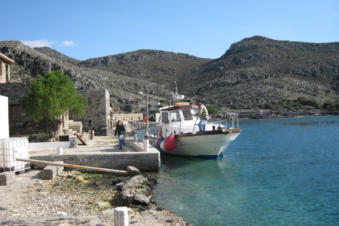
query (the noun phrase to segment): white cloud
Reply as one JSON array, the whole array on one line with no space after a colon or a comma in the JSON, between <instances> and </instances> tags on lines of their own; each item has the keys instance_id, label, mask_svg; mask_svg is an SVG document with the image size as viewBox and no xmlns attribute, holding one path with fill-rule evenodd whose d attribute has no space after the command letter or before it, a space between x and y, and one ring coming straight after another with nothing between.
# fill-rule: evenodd
<instances>
[{"instance_id":1,"label":"white cloud","mask_svg":"<svg viewBox=\"0 0 339 226\"><path fill-rule=\"evenodd\" d=\"M38 47L50 47L55 44L53 41L43 40L36 40L32 41L22 41L24 44L29 46L33 48Z\"/></svg>"},{"instance_id":2,"label":"white cloud","mask_svg":"<svg viewBox=\"0 0 339 226\"><path fill-rule=\"evenodd\" d=\"M68 40L61 42L50 41L42 39L41 40L27 41L22 41L24 44L29 46L33 48L38 47L49 47L57 45L58 46L60 47L67 46L65 47L74 46L77 44L73 41L70 41Z\"/></svg>"},{"instance_id":3,"label":"white cloud","mask_svg":"<svg viewBox=\"0 0 339 226\"><path fill-rule=\"evenodd\" d=\"M64 41L61 43L65 46L74 46L75 44L75 42L71 41Z\"/></svg>"}]
</instances>

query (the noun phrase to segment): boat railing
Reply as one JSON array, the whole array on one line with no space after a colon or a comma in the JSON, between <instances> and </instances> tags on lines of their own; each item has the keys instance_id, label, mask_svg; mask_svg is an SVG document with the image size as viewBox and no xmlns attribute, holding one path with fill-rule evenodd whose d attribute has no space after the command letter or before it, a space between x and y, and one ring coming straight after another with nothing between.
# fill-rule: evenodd
<instances>
[{"instance_id":1,"label":"boat railing","mask_svg":"<svg viewBox=\"0 0 339 226\"><path fill-rule=\"evenodd\" d=\"M240 128L239 123L239 117L238 113L228 112L227 111L225 119L226 121L226 125L228 124L228 120L231 120L231 123L229 129L233 129L235 128L239 129ZM237 127L235 127L235 122L237 125ZM226 126L227 128L229 127L227 126Z\"/></svg>"},{"instance_id":2,"label":"boat railing","mask_svg":"<svg viewBox=\"0 0 339 226\"><path fill-rule=\"evenodd\" d=\"M217 121L209 122L212 124L217 124L220 128L222 124L225 123L225 127L228 129L240 128L239 124L239 120L238 115L237 113L227 113L225 119Z\"/></svg>"}]
</instances>

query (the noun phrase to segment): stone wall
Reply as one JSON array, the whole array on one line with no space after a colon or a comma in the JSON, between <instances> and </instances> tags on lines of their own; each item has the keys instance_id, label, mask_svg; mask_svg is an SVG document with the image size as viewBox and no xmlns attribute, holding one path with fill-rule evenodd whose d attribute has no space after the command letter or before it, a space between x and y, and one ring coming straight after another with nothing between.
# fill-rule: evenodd
<instances>
[{"instance_id":1,"label":"stone wall","mask_svg":"<svg viewBox=\"0 0 339 226\"><path fill-rule=\"evenodd\" d=\"M24 82L8 82L6 83L0 83L0 94L8 97L9 101L9 103L19 103L20 99L23 96L21 95L27 94L29 89L30 89L30 83Z\"/></svg>"},{"instance_id":2,"label":"stone wall","mask_svg":"<svg viewBox=\"0 0 339 226\"><path fill-rule=\"evenodd\" d=\"M94 129L96 135L110 135L112 131L112 126L110 116L110 111L109 92L105 89L100 90L78 90L84 97L88 99L88 106L86 110L86 114L80 117L78 116L71 116L70 118L74 120L81 121L83 124L83 131L87 131L93 129Z\"/></svg>"}]
</instances>

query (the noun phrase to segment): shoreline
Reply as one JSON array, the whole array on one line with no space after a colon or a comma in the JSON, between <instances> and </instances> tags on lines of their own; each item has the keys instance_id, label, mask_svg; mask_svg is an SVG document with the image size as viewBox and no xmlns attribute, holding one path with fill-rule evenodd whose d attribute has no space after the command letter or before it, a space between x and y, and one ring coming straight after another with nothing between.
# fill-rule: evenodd
<instances>
[{"instance_id":1,"label":"shoreline","mask_svg":"<svg viewBox=\"0 0 339 226\"><path fill-rule=\"evenodd\" d=\"M16 183L5 186L0 186L0 214L1 216L0 225L15 225L19 224L32 225L43 225L47 224L58 225L64 224L81 225L114 225L114 208L120 206L128 206L129 224L134 225L190 225L183 218L176 215L169 210L158 207L153 198L153 187L157 182L155 178L149 175L142 174L135 176L122 177L105 174L82 173L77 171L64 171L52 180L43 180L39 179L40 170L34 170L16 176Z\"/></svg>"},{"instance_id":2,"label":"shoreline","mask_svg":"<svg viewBox=\"0 0 339 226\"><path fill-rule=\"evenodd\" d=\"M231 110L227 111L229 112L239 113L238 114L239 119L264 119L285 118L305 117L322 116L337 116L339 115L339 111L328 111L316 109L304 111L285 111L283 112L279 111L275 111L267 109L253 110L235 109L236 110ZM211 119L215 120L219 120L225 118L224 116L217 116L219 117L214 117Z\"/></svg>"}]
</instances>

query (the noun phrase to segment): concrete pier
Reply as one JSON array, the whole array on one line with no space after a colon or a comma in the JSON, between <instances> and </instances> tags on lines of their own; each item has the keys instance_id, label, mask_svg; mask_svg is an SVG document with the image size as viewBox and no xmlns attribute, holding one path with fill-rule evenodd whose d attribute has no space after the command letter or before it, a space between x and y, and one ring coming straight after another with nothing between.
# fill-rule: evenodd
<instances>
[{"instance_id":1,"label":"concrete pier","mask_svg":"<svg viewBox=\"0 0 339 226\"><path fill-rule=\"evenodd\" d=\"M156 149L149 145L149 149L146 153L142 147L142 142L135 142L131 139L132 140L126 140L126 145L122 151L118 150L118 146L115 145L103 147L99 147L99 141L95 145L91 145L88 147L77 148L71 149L64 149L63 155L59 155L56 149L54 152L49 151L45 152L41 151L32 153L31 158L32 159L50 161L62 161L66 163L106 168L113 169L126 170L128 166L133 166L137 168L141 171L159 171L161 162L160 157L160 152Z\"/></svg>"}]
</instances>

